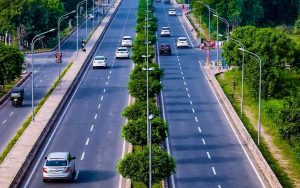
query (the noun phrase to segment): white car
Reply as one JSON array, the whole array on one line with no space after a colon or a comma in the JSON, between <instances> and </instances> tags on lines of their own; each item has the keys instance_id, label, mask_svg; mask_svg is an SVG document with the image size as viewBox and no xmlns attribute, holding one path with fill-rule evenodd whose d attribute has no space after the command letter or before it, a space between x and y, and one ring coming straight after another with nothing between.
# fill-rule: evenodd
<instances>
[{"instance_id":1,"label":"white car","mask_svg":"<svg viewBox=\"0 0 300 188\"><path fill-rule=\"evenodd\" d=\"M100 67L107 68L107 64L106 59L104 56L95 56L93 60L93 69L94 69L99 67L102 68Z\"/></svg>"},{"instance_id":2,"label":"white car","mask_svg":"<svg viewBox=\"0 0 300 188\"><path fill-rule=\"evenodd\" d=\"M129 58L129 52L127 47L118 47L116 51L115 55L117 59L120 58Z\"/></svg>"},{"instance_id":3,"label":"white car","mask_svg":"<svg viewBox=\"0 0 300 188\"><path fill-rule=\"evenodd\" d=\"M61 180L66 179L64 180L72 181L74 175L76 171L75 167L75 163L74 159L77 159L68 152L51 152L46 158L45 156L46 161L45 162L42 170L43 174L43 180L44 182L48 180Z\"/></svg>"},{"instance_id":4,"label":"white car","mask_svg":"<svg viewBox=\"0 0 300 188\"><path fill-rule=\"evenodd\" d=\"M177 48L179 48L183 47L188 48L189 46L188 41L186 37L180 37L177 39L177 43L176 44Z\"/></svg>"},{"instance_id":5,"label":"white car","mask_svg":"<svg viewBox=\"0 0 300 188\"><path fill-rule=\"evenodd\" d=\"M132 40L131 36L123 36L122 39L121 45L124 47L131 47L133 43Z\"/></svg>"},{"instance_id":6,"label":"white car","mask_svg":"<svg viewBox=\"0 0 300 188\"><path fill-rule=\"evenodd\" d=\"M162 27L160 35L161 36L163 37L166 36L170 37L171 32L170 34L170 28L168 27Z\"/></svg>"},{"instance_id":7,"label":"white car","mask_svg":"<svg viewBox=\"0 0 300 188\"><path fill-rule=\"evenodd\" d=\"M176 16L176 10L174 9L169 9L168 14L170 16Z\"/></svg>"}]
</instances>

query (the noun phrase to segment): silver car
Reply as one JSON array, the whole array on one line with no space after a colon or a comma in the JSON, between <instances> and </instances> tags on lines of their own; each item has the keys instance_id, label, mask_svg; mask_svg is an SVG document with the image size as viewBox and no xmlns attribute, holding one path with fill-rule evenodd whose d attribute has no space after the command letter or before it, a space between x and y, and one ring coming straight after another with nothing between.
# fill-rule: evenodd
<instances>
[{"instance_id":1,"label":"silver car","mask_svg":"<svg viewBox=\"0 0 300 188\"><path fill-rule=\"evenodd\" d=\"M46 157L45 158L46 160L43 167L43 181L45 182L48 180L66 180L71 181L73 180L73 176L76 172L75 167L75 163L74 159L77 159L68 152L52 152Z\"/></svg>"}]
</instances>

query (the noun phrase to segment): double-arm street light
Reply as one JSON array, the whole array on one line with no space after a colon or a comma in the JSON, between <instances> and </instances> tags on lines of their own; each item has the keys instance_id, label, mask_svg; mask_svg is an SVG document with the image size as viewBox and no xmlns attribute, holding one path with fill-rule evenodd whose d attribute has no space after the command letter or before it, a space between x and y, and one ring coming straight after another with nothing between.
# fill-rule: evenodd
<instances>
[{"instance_id":1,"label":"double-arm street light","mask_svg":"<svg viewBox=\"0 0 300 188\"><path fill-rule=\"evenodd\" d=\"M229 29L229 23L225 18L218 16L217 16L222 22L226 24L226 37L228 40L230 32Z\"/></svg>"},{"instance_id":2,"label":"double-arm street light","mask_svg":"<svg viewBox=\"0 0 300 188\"><path fill-rule=\"evenodd\" d=\"M242 50L242 85L241 100L241 116L243 113L243 108L244 92L244 54L245 50ZM227 37L226 36L227 40L232 40L240 45L241 49L245 49L245 48L242 42L240 42L240 41L233 38L229 38Z\"/></svg>"},{"instance_id":3,"label":"double-arm street light","mask_svg":"<svg viewBox=\"0 0 300 188\"><path fill-rule=\"evenodd\" d=\"M57 31L58 39L58 53L61 53L60 44L61 44L60 37L60 24L62 20L68 17L68 15L72 14L73 13L77 11L74 10L61 16L58 21L58 33ZM59 66L59 79L60 77L60 72L61 66L60 64ZM59 62L59 64L63 63L61 62Z\"/></svg>"},{"instance_id":4,"label":"double-arm street light","mask_svg":"<svg viewBox=\"0 0 300 188\"><path fill-rule=\"evenodd\" d=\"M78 19L79 20L78 10L80 5L82 5L85 1L86 5L86 19L87 17L87 0L84 0L80 2L77 4L76 12L77 10L77 32L76 30L77 34L77 53L79 49L79 43L78 45L79 41L78 36L79 25L78 21L79 23ZM87 20L86 22L86 40L87 38Z\"/></svg>"},{"instance_id":5,"label":"double-arm street light","mask_svg":"<svg viewBox=\"0 0 300 188\"><path fill-rule=\"evenodd\" d=\"M256 54L244 49L245 48L239 48L239 50L246 52L253 56L259 63L259 99L258 120L258 146L260 143L260 137L261 121L260 123L261 119L261 81L262 83L261 79L262 67L262 62L260 57Z\"/></svg>"},{"instance_id":6,"label":"double-arm street light","mask_svg":"<svg viewBox=\"0 0 300 188\"><path fill-rule=\"evenodd\" d=\"M50 29L52 30L49 30L45 32L39 34L34 37L31 42L31 63L32 85L32 121L34 121L34 71L33 60L33 56L34 46L35 42L43 38L45 34L49 33L50 32L55 31L55 29Z\"/></svg>"}]
</instances>

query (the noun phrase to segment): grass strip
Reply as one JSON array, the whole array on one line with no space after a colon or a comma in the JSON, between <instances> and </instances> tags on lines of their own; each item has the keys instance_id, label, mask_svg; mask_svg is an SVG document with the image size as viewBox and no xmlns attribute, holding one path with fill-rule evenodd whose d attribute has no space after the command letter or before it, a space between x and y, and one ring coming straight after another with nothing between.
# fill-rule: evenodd
<instances>
[{"instance_id":1,"label":"grass strip","mask_svg":"<svg viewBox=\"0 0 300 188\"><path fill-rule=\"evenodd\" d=\"M3 151L0 156L0 164L2 164L2 163L15 144L26 129L29 125L30 124L32 119L32 115L30 115L23 123L21 127L17 132L15 136L11 139ZM59 77L53 84L46 94L38 104L35 108L34 113L35 114L37 114L40 109L56 87L69 69L72 66L73 62L70 62L67 66L63 71L59 80Z\"/></svg>"},{"instance_id":2,"label":"grass strip","mask_svg":"<svg viewBox=\"0 0 300 188\"><path fill-rule=\"evenodd\" d=\"M240 76L240 72L234 70L232 71L228 71L224 73L217 76L216 77L225 94L230 101L233 107L239 116L245 127L256 144L256 141L258 136L258 132L251 123L249 118L244 115L244 113L241 117L240 110L240 101L233 97L232 82L234 80L241 80ZM262 154L265 159L270 166L273 171L283 187L290 188L294 187L291 180L275 158L273 157L266 144L263 138L260 139L260 144L258 147ZM257 109L257 101L250 97L249 91L245 85L244 96L244 101L247 101L246 105L250 107L251 113L258 114ZM235 92L234 90L235 96L240 96L241 91L241 87L240 83L234 82L236 83Z\"/></svg>"}]
</instances>

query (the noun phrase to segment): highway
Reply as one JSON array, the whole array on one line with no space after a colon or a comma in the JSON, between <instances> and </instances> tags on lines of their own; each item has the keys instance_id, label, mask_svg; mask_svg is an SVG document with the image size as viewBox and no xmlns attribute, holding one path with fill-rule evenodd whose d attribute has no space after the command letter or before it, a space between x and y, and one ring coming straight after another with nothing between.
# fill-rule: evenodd
<instances>
[{"instance_id":1,"label":"highway","mask_svg":"<svg viewBox=\"0 0 300 188\"><path fill-rule=\"evenodd\" d=\"M156 16L158 19L158 44L167 43L171 45L172 49L172 56L159 56L158 60L161 67L164 71L162 99L162 103L165 117L169 125L169 133L168 142L171 155L175 157L177 166L176 173L169 181L169 186L173 188L177 187L182 188L201 187L210 188L233 187L264 187L260 179L248 158L219 103L208 83L203 71L203 66L206 58L205 51L198 48L194 48L196 43L192 38L190 32L183 21L181 10L177 7L177 12L178 16L168 16L167 10L175 5L170 5L162 3L155 3ZM181 36L188 36L190 40L190 49L176 49L176 39ZM159 36L161 26L169 26L171 29L171 38ZM211 60L216 60L216 50L211 50Z\"/></svg>"},{"instance_id":2,"label":"highway","mask_svg":"<svg viewBox=\"0 0 300 188\"><path fill-rule=\"evenodd\" d=\"M65 109L57 121L55 128L46 141L44 145L40 150L20 187L30 187L34 188L41 187L87 187L91 188L95 187L118 187L120 177L116 170L116 165L118 161L122 156L123 146L123 140L121 137L121 126L125 123L125 119L121 115L122 110L128 105L128 99L127 82L134 63L129 59L120 59L116 60L114 56L116 48L120 45L121 37L125 35L129 35L135 38L135 26L138 1L134 0L123 0L116 14L106 32L94 55L103 55L107 57L108 65L108 69L92 69L91 64L81 79L75 91L67 104ZM69 151L72 155L76 156L76 175L73 183L59 182L52 182L44 183L42 180L42 169L44 161L44 157L50 152L55 151Z\"/></svg>"},{"instance_id":3,"label":"highway","mask_svg":"<svg viewBox=\"0 0 300 188\"><path fill-rule=\"evenodd\" d=\"M76 29L65 41L61 43L61 51L63 54L63 61L61 65L57 64L55 61L55 51L50 52L34 54L33 56L34 72L34 106L36 106L50 88L51 86L58 77L59 73L59 69L63 70L67 65L72 57L73 53L76 53L76 42L77 34L76 36ZM0 152L2 152L5 147L10 139L14 136L22 124L32 112L31 107L32 99L31 101L32 94L31 96L32 81L30 77L23 85L25 92L23 107L19 108L13 107L8 99L4 104L0 106ZM85 22L80 25L78 33L79 35L79 40L85 38L86 32L85 26ZM89 20L88 21L87 27L88 35L92 32L93 23ZM31 58L31 54L27 54L25 59L31 63ZM101 21L101 17L98 17L95 21L95 27ZM31 72L31 64L29 64L27 65L26 70ZM76 26L76 21L72 24ZM57 33L57 30L53 31Z\"/></svg>"}]
</instances>

